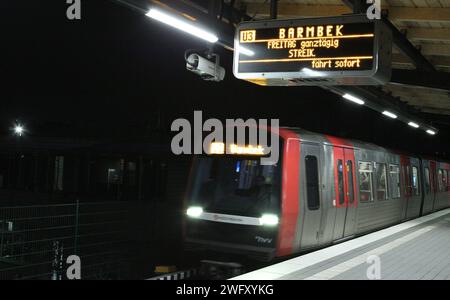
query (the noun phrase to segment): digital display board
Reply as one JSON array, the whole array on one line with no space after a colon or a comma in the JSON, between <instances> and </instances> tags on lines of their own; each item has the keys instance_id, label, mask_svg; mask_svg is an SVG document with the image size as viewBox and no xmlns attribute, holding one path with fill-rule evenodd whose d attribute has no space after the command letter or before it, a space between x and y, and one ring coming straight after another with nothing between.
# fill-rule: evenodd
<instances>
[{"instance_id":1,"label":"digital display board","mask_svg":"<svg viewBox=\"0 0 450 300\"><path fill-rule=\"evenodd\" d=\"M392 38L390 32L381 21L372 21L361 15L351 15L335 17L261 21L241 23L238 27L235 39L235 50L234 73L237 78L244 79L263 85L285 85L382 84L390 80Z\"/></svg>"}]
</instances>

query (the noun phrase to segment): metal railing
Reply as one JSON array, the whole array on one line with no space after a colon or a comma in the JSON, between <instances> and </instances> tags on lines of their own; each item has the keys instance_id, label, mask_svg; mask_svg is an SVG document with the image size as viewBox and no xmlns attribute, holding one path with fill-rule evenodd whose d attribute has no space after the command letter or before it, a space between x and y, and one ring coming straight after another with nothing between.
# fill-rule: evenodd
<instances>
[{"instance_id":1,"label":"metal railing","mask_svg":"<svg viewBox=\"0 0 450 300\"><path fill-rule=\"evenodd\" d=\"M15 279L66 279L66 257L77 254L81 260L81 267L82 279L126 279L130 277L130 261L134 257L130 255L129 238L129 233L131 229L129 225L131 204L124 202L89 203L82 203L77 202L72 204L29 206L15 207L0 207L0 280Z\"/></svg>"}]
</instances>

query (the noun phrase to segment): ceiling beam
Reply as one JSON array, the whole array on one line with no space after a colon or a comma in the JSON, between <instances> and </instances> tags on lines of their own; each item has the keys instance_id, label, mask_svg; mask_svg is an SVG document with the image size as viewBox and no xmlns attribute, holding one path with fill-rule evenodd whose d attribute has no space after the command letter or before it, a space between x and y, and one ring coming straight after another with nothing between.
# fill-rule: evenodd
<instances>
[{"instance_id":1,"label":"ceiling beam","mask_svg":"<svg viewBox=\"0 0 450 300\"><path fill-rule=\"evenodd\" d=\"M412 112L414 108L406 103L378 88L366 86L323 86L322 88L330 91L339 95L349 93L364 100L366 106L376 111L381 112L385 110L390 110L398 114L398 120L407 123L411 121L414 121L421 125L424 130L430 129L436 131L437 129L416 115L418 111Z\"/></svg>"},{"instance_id":2,"label":"ceiling beam","mask_svg":"<svg viewBox=\"0 0 450 300\"><path fill-rule=\"evenodd\" d=\"M433 55L450 57L450 45L440 44L421 44L420 47L421 52L426 55Z\"/></svg>"},{"instance_id":3,"label":"ceiling beam","mask_svg":"<svg viewBox=\"0 0 450 300\"><path fill-rule=\"evenodd\" d=\"M414 46L418 51L424 55L431 56L433 56L450 57L450 43L449 45L443 44L437 44L424 43L420 44L417 44L417 46ZM394 55L396 52L398 55L400 49L395 49L394 47L393 51Z\"/></svg>"},{"instance_id":4,"label":"ceiling beam","mask_svg":"<svg viewBox=\"0 0 450 300\"><path fill-rule=\"evenodd\" d=\"M383 16L383 21L385 25L389 28L392 34L393 40L394 43L399 50L409 58L410 58L412 63L416 66L417 69L430 72L435 71L434 67L421 53L406 37L403 33L399 31L395 25L387 18ZM353 10L355 10L355 7L360 7L362 13L362 5L355 6L355 3L362 3L362 0L342 0L345 5L349 7Z\"/></svg>"},{"instance_id":5,"label":"ceiling beam","mask_svg":"<svg viewBox=\"0 0 450 300\"><path fill-rule=\"evenodd\" d=\"M426 94L430 94L440 96L447 97L449 96L449 92L445 90L431 90L427 88L425 89L421 87L413 86L405 86L392 83L389 83L382 87L394 92L403 92L413 94L422 94L420 95Z\"/></svg>"},{"instance_id":6,"label":"ceiling beam","mask_svg":"<svg viewBox=\"0 0 450 300\"><path fill-rule=\"evenodd\" d=\"M450 109L450 102L448 98L449 97L434 96L426 95L420 96L419 94L413 95L409 94L411 93L405 93L395 92L391 94L395 96L395 97L399 97L403 100L402 101L406 102L411 105L424 106L435 107L433 108L440 109Z\"/></svg>"},{"instance_id":7,"label":"ceiling beam","mask_svg":"<svg viewBox=\"0 0 450 300\"><path fill-rule=\"evenodd\" d=\"M425 107L421 106L423 107L418 107L422 112L431 114L440 115L443 117L441 119L433 118L429 116L426 116L426 118L434 123L439 123L444 124L448 126L450 126L450 122L448 116L446 115L450 115L450 109L437 109L433 107Z\"/></svg>"},{"instance_id":8,"label":"ceiling beam","mask_svg":"<svg viewBox=\"0 0 450 300\"><path fill-rule=\"evenodd\" d=\"M409 40L420 41L450 41L450 29L446 28L406 28L402 29L406 32L406 35Z\"/></svg>"},{"instance_id":9,"label":"ceiling beam","mask_svg":"<svg viewBox=\"0 0 450 300\"><path fill-rule=\"evenodd\" d=\"M423 72L415 70L407 70L393 69L392 74L391 83L393 84L414 86L418 87L435 89L440 90L446 91L450 91L450 73L437 71L431 72Z\"/></svg>"},{"instance_id":10,"label":"ceiling beam","mask_svg":"<svg viewBox=\"0 0 450 300\"><path fill-rule=\"evenodd\" d=\"M450 22L450 8L423 8L395 7L383 7L388 13L390 20L403 21L443 22ZM287 3L284 2L280 3L278 12L281 17L310 17L331 16L352 13L352 9L344 5L313 5L294 3ZM251 2L253 3L246 3L247 12L251 14L257 14L257 16L266 17L270 16L270 8L268 4Z\"/></svg>"},{"instance_id":11,"label":"ceiling beam","mask_svg":"<svg viewBox=\"0 0 450 300\"><path fill-rule=\"evenodd\" d=\"M437 56L429 55L431 56L427 56L428 60L437 68L450 68L450 56ZM397 52L397 53L394 52L392 59L393 64L408 66L412 66L412 64L410 60L402 54Z\"/></svg>"},{"instance_id":12,"label":"ceiling beam","mask_svg":"<svg viewBox=\"0 0 450 300\"><path fill-rule=\"evenodd\" d=\"M408 21L438 22L450 22L450 8L434 8L426 7L428 8L419 7L421 8L405 7L389 7L388 12L389 18L393 20Z\"/></svg>"},{"instance_id":13,"label":"ceiling beam","mask_svg":"<svg viewBox=\"0 0 450 300\"><path fill-rule=\"evenodd\" d=\"M279 6L278 0L270 0L270 18L273 19L277 19L278 17L278 4Z\"/></svg>"},{"instance_id":14,"label":"ceiling beam","mask_svg":"<svg viewBox=\"0 0 450 300\"><path fill-rule=\"evenodd\" d=\"M349 8L343 5L308 5L293 3L282 3L284 2L278 4L278 15L281 17L308 17L331 16L336 15L347 14L353 12ZM270 6L263 3L247 3L246 5L248 14L266 17L270 17Z\"/></svg>"},{"instance_id":15,"label":"ceiling beam","mask_svg":"<svg viewBox=\"0 0 450 300\"><path fill-rule=\"evenodd\" d=\"M405 35L400 32L388 19L384 18L384 22L392 32L393 39L394 43L399 50L409 58L411 59L411 62L415 65L417 69L427 71L434 71L435 69L434 67L422 54L405 36Z\"/></svg>"}]
</instances>

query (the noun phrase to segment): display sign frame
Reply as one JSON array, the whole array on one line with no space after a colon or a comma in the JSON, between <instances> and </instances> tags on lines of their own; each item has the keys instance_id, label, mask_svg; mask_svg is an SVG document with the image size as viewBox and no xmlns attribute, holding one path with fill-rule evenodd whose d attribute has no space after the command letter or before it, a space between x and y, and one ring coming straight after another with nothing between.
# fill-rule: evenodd
<instances>
[{"instance_id":1,"label":"display sign frame","mask_svg":"<svg viewBox=\"0 0 450 300\"><path fill-rule=\"evenodd\" d=\"M260 85L275 86L320 85L381 85L386 83L391 79L392 43L392 33L382 20L369 20L366 15L357 15L353 14L333 17L274 20L264 20L239 23L236 32L233 71L236 78L246 80ZM339 30L334 27L348 24L369 24L373 24L373 46L372 65L370 69L360 70L324 70L312 68L304 68L298 67L299 71L279 71L275 66L273 71L267 70L270 64L279 66L283 63L293 67L303 64L289 59L275 60L271 55L251 61L246 53L253 53L256 43L264 41L268 49L270 41L277 40L285 43L290 40L304 40L325 39L329 37L298 38L289 38L287 31L284 39L277 38L258 41L258 30L264 34L263 30L272 29L277 30L294 28L319 27L323 30L327 30L327 26L332 30ZM240 42L242 32L254 32L255 36L251 37L257 42ZM250 62L254 64L256 70L258 67L265 70L243 71L245 63ZM276 51L282 51L289 54L289 47L285 48L266 50L275 56ZM317 59L309 58L310 62ZM335 49L336 54L341 49Z\"/></svg>"}]
</instances>

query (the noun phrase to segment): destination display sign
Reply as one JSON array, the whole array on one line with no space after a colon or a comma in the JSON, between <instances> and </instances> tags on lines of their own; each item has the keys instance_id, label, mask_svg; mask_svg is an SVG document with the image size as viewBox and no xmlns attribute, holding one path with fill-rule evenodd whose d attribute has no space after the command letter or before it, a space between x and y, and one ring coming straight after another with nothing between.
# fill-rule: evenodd
<instances>
[{"instance_id":1,"label":"destination display sign","mask_svg":"<svg viewBox=\"0 0 450 300\"><path fill-rule=\"evenodd\" d=\"M390 80L392 38L390 33L381 21L369 21L366 16L349 15L336 17L262 21L242 23L237 30L235 40L235 50L234 73L237 78L244 79L263 85L281 85L362 84L382 84Z\"/></svg>"}]
</instances>

